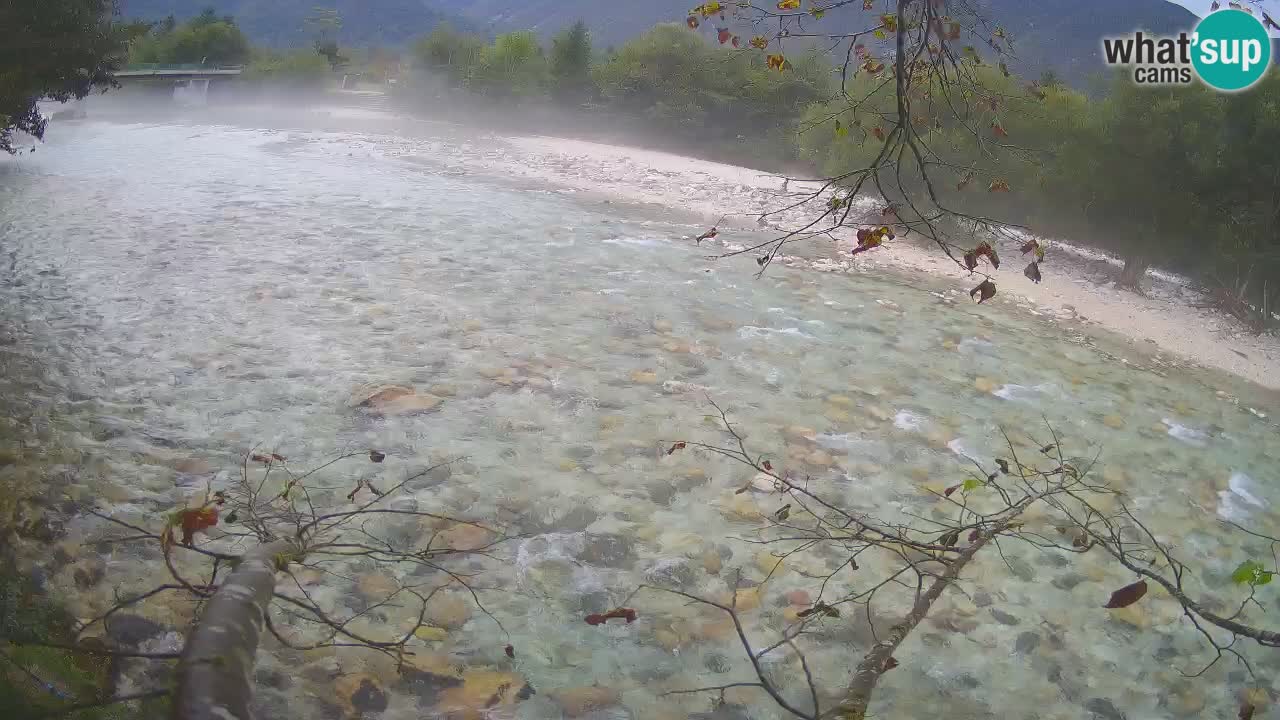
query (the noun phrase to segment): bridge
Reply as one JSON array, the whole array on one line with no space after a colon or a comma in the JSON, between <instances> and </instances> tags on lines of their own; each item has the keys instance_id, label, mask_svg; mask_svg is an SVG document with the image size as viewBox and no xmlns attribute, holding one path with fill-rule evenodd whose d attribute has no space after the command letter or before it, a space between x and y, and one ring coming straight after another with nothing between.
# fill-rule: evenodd
<instances>
[{"instance_id":1,"label":"bridge","mask_svg":"<svg viewBox=\"0 0 1280 720\"><path fill-rule=\"evenodd\" d=\"M201 64L132 64L113 74L115 79L123 83L134 82L141 84L154 84L158 83L173 84L173 98L180 103L201 105L206 104L210 82L216 79L234 78L243 74L243 66L208 66Z\"/></svg>"},{"instance_id":2,"label":"bridge","mask_svg":"<svg viewBox=\"0 0 1280 720\"><path fill-rule=\"evenodd\" d=\"M199 64L132 64L113 74L117 79L136 78L200 79L208 79L218 77L237 76L243 73L243 67L239 66L215 67L206 66Z\"/></svg>"}]
</instances>

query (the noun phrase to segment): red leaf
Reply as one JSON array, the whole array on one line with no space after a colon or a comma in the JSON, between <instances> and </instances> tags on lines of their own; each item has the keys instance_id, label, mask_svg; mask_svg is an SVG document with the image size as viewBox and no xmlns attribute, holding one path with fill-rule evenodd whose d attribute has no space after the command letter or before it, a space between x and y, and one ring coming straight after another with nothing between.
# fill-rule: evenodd
<instances>
[{"instance_id":1,"label":"red leaf","mask_svg":"<svg viewBox=\"0 0 1280 720\"><path fill-rule=\"evenodd\" d=\"M976 541L981 533L977 528L971 531L968 537L968 541L971 543Z\"/></svg>"},{"instance_id":2,"label":"red leaf","mask_svg":"<svg viewBox=\"0 0 1280 720\"><path fill-rule=\"evenodd\" d=\"M250 460L254 462L260 462L266 464L272 463L272 458L269 456L255 453L250 456Z\"/></svg>"},{"instance_id":3,"label":"red leaf","mask_svg":"<svg viewBox=\"0 0 1280 720\"><path fill-rule=\"evenodd\" d=\"M584 620L587 624L594 626L604 624L610 619L624 619L628 625L637 619L637 612L633 609L620 607L603 614L592 614L585 617Z\"/></svg>"},{"instance_id":4,"label":"red leaf","mask_svg":"<svg viewBox=\"0 0 1280 720\"><path fill-rule=\"evenodd\" d=\"M687 19L686 22L689 28L693 29L697 29L700 23L699 19L691 14Z\"/></svg>"},{"instance_id":5,"label":"red leaf","mask_svg":"<svg viewBox=\"0 0 1280 720\"><path fill-rule=\"evenodd\" d=\"M718 36L718 40L720 44L725 44L731 39L732 35L731 31L727 28L717 28Z\"/></svg>"},{"instance_id":6,"label":"red leaf","mask_svg":"<svg viewBox=\"0 0 1280 720\"><path fill-rule=\"evenodd\" d=\"M885 139L885 134L882 128L876 126L872 131L873 135L878 139L882 141Z\"/></svg>"},{"instance_id":7,"label":"red leaf","mask_svg":"<svg viewBox=\"0 0 1280 720\"><path fill-rule=\"evenodd\" d=\"M964 263L967 269L971 272L978 266L977 254L971 251L966 253L963 257Z\"/></svg>"},{"instance_id":8,"label":"red leaf","mask_svg":"<svg viewBox=\"0 0 1280 720\"><path fill-rule=\"evenodd\" d=\"M505 653L508 658L513 658L514 660L515 654L514 649L512 645L507 644L504 649Z\"/></svg>"},{"instance_id":9,"label":"red leaf","mask_svg":"<svg viewBox=\"0 0 1280 720\"><path fill-rule=\"evenodd\" d=\"M1146 593L1148 588L1144 579L1137 582L1119 589L1113 592L1104 608L1111 609L1117 609L1127 607L1133 604L1142 598Z\"/></svg>"},{"instance_id":10,"label":"red leaf","mask_svg":"<svg viewBox=\"0 0 1280 720\"><path fill-rule=\"evenodd\" d=\"M1241 706L1238 715L1238 720L1252 720L1256 709L1252 702L1244 701Z\"/></svg>"},{"instance_id":11,"label":"red leaf","mask_svg":"<svg viewBox=\"0 0 1280 720\"><path fill-rule=\"evenodd\" d=\"M770 461L767 460L763 462L762 467L767 471L772 471L772 466Z\"/></svg>"},{"instance_id":12,"label":"red leaf","mask_svg":"<svg viewBox=\"0 0 1280 720\"><path fill-rule=\"evenodd\" d=\"M272 453L271 458L279 462L286 462L286 458L276 453Z\"/></svg>"},{"instance_id":13,"label":"red leaf","mask_svg":"<svg viewBox=\"0 0 1280 720\"><path fill-rule=\"evenodd\" d=\"M895 658L891 657L885 662L884 669L886 672L899 666L899 662Z\"/></svg>"},{"instance_id":14,"label":"red leaf","mask_svg":"<svg viewBox=\"0 0 1280 720\"><path fill-rule=\"evenodd\" d=\"M219 515L216 507L208 507L207 508L189 509L180 512L179 523L183 535L182 543L189 547L193 544L195 533L217 525Z\"/></svg>"},{"instance_id":15,"label":"red leaf","mask_svg":"<svg viewBox=\"0 0 1280 720\"><path fill-rule=\"evenodd\" d=\"M997 137L1002 138L1007 138L1008 134L1001 124L997 122L993 122L992 127L993 134Z\"/></svg>"},{"instance_id":16,"label":"red leaf","mask_svg":"<svg viewBox=\"0 0 1280 720\"><path fill-rule=\"evenodd\" d=\"M1020 248L1020 252L1024 255L1035 250L1039 245L1038 240L1032 239L1023 244Z\"/></svg>"},{"instance_id":17,"label":"red leaf","mask_svg":"<svg viewBox=\"0 0 1280 720\"><path fill-rule=\"evenodd\" d=\"M954 485L949 487L944 490L944 496L949 497L957 490L962 486L960 485Z\"/></svg>"},{"instance_id":18,"label":"red leaf","mask_svg":"<svg viewBox=\"0 0 1280 720\"><path fill-rule=\"evenodd\" d=\"M740 37L736 35L732 37L731 43L732 47L736 49L740 47Z\"/></svg>"},{"instance_id":19,"label":"red leaf","mask_svg":"<svg viewBox=\"0 0 1280 720\"><path fill-rule=\"evenodd\" d=\"M685 449L686 447L686 442L681 441L673 444L668 450L666 454L669 455L673 454L675 451Z\"/></svg>"}]
</instances>

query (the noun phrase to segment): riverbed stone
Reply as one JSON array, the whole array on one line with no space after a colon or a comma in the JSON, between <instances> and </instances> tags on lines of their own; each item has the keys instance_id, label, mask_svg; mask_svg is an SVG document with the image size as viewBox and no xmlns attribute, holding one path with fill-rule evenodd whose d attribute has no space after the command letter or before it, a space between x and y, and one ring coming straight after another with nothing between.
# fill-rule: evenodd
<instances>
[{"instance_id":1,"label":"riverbed stone","mask_svg":"<svg viewBox=\"0 0 1280 720\"><path fill-rule=\"evenodd\" d=\"M522 676L514 673L477 669L462 674L459 684L443 689L439 694L439 700L433 710L440 717L446 717L452 720L482 720L502 711L494 708L510 707L532 696L536 691Z\"/></svg>"},{"instance_id":2,"label":"riverbed stone","mask_svg":"<svg viewBox=\"0 0 1280 720\"><path fill-rule=\"evenodd\" d=\"M995 381L985 377L979 377L974 380L974 388L978 391L984 393L993 393L999 386Z\"/></svg>"},{"instance_id":3,"label":"riverbed stone","mask_svg":"<svg viewBox=\"0 0 1280 720\"><path fill-rule=\"evenodd\" d=\"M379 602L399 590L400 586L395 579L385 573L377 572L363 573L357 577L357 592L368 601Z\"/></svg>"},{"instance_id":4,"label":"riverbed stone","mask_svg":"<svg viewBox=\"0 0 1280 720\"><path fill-rule=\"evenodd\" d=\"M633 383L647 385L654 385L658 381L656 372L649 369L637 370L631 372L629 377Z\"/></svg>"},{"instance_id":5,"label":"riverbed stone","mask_svg":"<svg viewBox=\"0 0 1280 720\"><path fill-rule=\"evenodd\" d=\"M626 536L610 534L587 534L582 551L576 555L578 560L594 565L605 567L624 569L630 568L634 564L636 557L633 540Z\"/></svg>"},{"instance_id":6,"label":"riverbed stone","mask_svg":"<svg viewBox=\"0 0 1280 720\"><path fill-rule=\"evenodd\" d=\"M1091 698L1084 705L1084 709L1092 714L1098 720L1126 720L1125 714L1118 709L1111 700L1103 698Z\"/></svg>"},{"instance_id":7,"label":"riverbed stone","mask_svg":"<svg viewBox=\"0 0 1280 720\"><path fill-rule=\"evenodd\" d=\"M1015 651L1022 654L1029 654L1035 650L1039 645L1041 641L1039 634L1033 631L1026 631L1019 634L1015 641Z\"/></svg>"},{"instance_id":8,"label":"riverbed stone","mask_svg":"<svg viewBox=\"0 0 1280 720\"><path fill-rule=\"evenodd\" d=\"M338 700L349 714L359 717L369 713L379 713L387 709L388 703L388 695L373 676L361 674L340 676L335 682L334 687Z\"/></svg>"},{"instance_id":9,"label":"riverbed stone","mask_svg":"<svg viewBox=\"0 0 1280 720\"><path fill-rule=\"evenodd\" d=\"M450 630L462 627L472 615L472 605L461 593L449 592L438 592L427 602L425 618L431 625Z\"/></svg>"},{"instance_id":10,"label":"riverbed stone","mask_svg":"<svg viewBox=\"0 0 1280 720\"><path fill-rule=\"evenodd\" d=\"M1109 414L1103 417L1103 423L1108 427L1114 429L1120 429L1125 426L1125 422L1123 418L1118 415L1113 414Z\"/></svg>"},{"instance_id":11,"label":"riverbed stone","mask_svg":"<svg viewBox=\"0 0 1280 720\"><path fill-rule=\"evenodd\" d=\"M555 691L551 693L552 698L561 706L567 716L575 718L584 716L593 711L617 705L621 702L621 692L613 688L598 686L571 688Z\"/></svg>"}]
</instances>

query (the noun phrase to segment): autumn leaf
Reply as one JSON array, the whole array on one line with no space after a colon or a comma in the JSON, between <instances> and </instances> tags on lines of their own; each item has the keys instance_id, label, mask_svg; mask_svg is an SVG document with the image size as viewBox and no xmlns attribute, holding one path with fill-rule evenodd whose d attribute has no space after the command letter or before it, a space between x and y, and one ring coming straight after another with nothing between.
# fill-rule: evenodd
<instances>
[{"instance_id":1,"label":"autumn leaf","mask_svg":"<svg viewBox=\"0 0 1280 720\"><path fill-rule=\"evenodd\" d=\"M755 260L760 267L764 267L769 260L769 255L764 255L760 256Z\"/></svg>"},{"instance_id":2,"label":"autumn leaf","mask_svg":"<svg viewBox=\"0 0 1280 720\"><path fill-rule=\"evenodd\" d=\"M177 524L182 532L182 544L188 547L192 546L195 534L200 531L216 526L219 518L218 510L214 507L205 507L201 508L181 510L177 515Z\"/></svg>"},{"instance_id":3,"label":"autumn leaf","mask_svg":"<svg viewBox=\"0 0 1280 720\"><path fill-rule=\"evenodd\" d=\"M773 514L778 521L785 521L789 517L791 506L788 502Z\"/></svg>"},{"instance_id":4,"label":"autumn leaf","mask_svg":"<svg viewBox=\"0 0 1280 720\"><path fill-rule=\"evenodd\" d=\"M884 671L891 670L899 666L899 662L893 657L889 657L886 661L884 665Z\"/></svg>"},{"instance_id":5,"label":"autumn leaf","mask_svg":"<svg viewBox=\"0 0 1280 720\"><path fill-rule=\"evenodd\" d=\"M687 18L686 22L689 28L695 30L699 27L700 23L699 19L695 15L691 15Z\"/></svg>"},{"instance_id":6,"label":"autumn leaf","mask_svg":"<svg viewBox=\"0 0 1280 720\"><path fill-rule=\"evenodd\" d=\"M875 75L881 73L885 68L884 63L869 57L868 58L861 67L865 71L870 74Z\"/></svg>"},{"instance_id":7,"label":"autumn leaf","mask_svg":"<svg viewBox=\"0 0 1280 720\"><path fill-rule=\"evenodd\" d=\"M995 296L997 290L995 284L989 279L984 281L970 291L971 299L976 297L978 305Z\"/></svg>"},{"instance_id":8,"label":"autumn leaf","mask_svg":"<svg viewBox=\"0 0 1280 720\"><path fill-rule=\"evenodd\" d=\"M1008 133L1002 125L997 121L992 123L992 129L993 133L996 137L1003 138L1008 138Z\"/></svg>"},{"instance_id":9,"label":"autumn leaf","mask_svg":"<svg viewBox=\"0 0 1280 720\"><path fill-rule=\"evenodd\" d=\"M874 8L874 0L863 0L863 4L864 10L869 11Z\"/></svg>"},{"instance_id":10,"label":"autumn leaf","mask_svg":"<svg viewBox=\"0 0 1280 720\"><path fill-rule=\"evenodd\" d=\"M1002 39L1007 37L1006 32L1003 27L997 25L993 31L993 37Z\"/></svg>"},{"instance_id":11,"label":"autumn leaf","mask_svg":"<svg viewBox=\"0 0 1280 720\"><path fill-rule=\"evenodd\" d=\"M1024 255L1035 250L1039 244L1036 239L1031 239L1024 243L1020 248L1020 252Z\"/></svg>"},{"instance_id":12,"label":"autumn leaf","mask_svg":"<svg viewBox=\"0 0 1280 720\"><path fill-rule=\"evenodd\" d=\"M1257 708L1250 702L1246 701L1242 702L1242 703L1238 713L1238 720L1253 720Z\"/></svg>"},{"instance_id":13,"label":"autumn leaf","mask_svg":"<svg viewBox=\"0 0 1280 720\"><path fill-rule=\"evenodd\" d=\"M882 24L887 32L896 32L898 23L897 22L898 19L896 14L883 14L880 18Z\"/></svg>"},{"instance_id":14,"label":"autumn leaf","mask_svg":"<svg viewBox=\"0 0 1280 720\"><path fill-rule=\"evenodd\" d=\"M980 529L974 529L969 533L968 538L968 542L972 543L977 541L980 536Z\"/></svg>"},{"instance_id":15,"label":"autumn leaf","mask_svg":"<svg viewBox=\"0 0 1280 720\"><path fill-rule=\"evenodd\" d=\"M732 32L727 28L717 28L717 34L719 43L723 45L727 43L732 37Z\"/></svg>"},{"instance_id":16,"label":"autumn leaf","mask_svg":"<svg viewBox=\"0 0 1280 720\"><path fill-rule=\"evenodd\" d=\"M381 463L385 460L386 456L383 452L376 450L371 449L368 454L371 462L376 463Z\"/></svg>"},{"instance_id":17,"label":"autumn leaf","mask_svg":"<svg viewBox=\"0 0 1280 720\"><path fill-rule=\"evenodd\" d=\"M1042 281L1042 276L1040 271L1038 262L1032 261L1024 270L1024 275L1029 279L1038 284Z\"/></svg>"},{"instance_id":18,"label":"autumn leaf","mask_svg":"<svg viewBox=\"0 0 1280 720\"><path fill-rule=\"evenodd\" d=\"M696 7L690 12L697 14L701 14L703 19L719 13L723 12L724 8L723 4L717 0L712 0Z\"/></svg>"},{"instance_id":19,"label":"autumn leaf","mask_svg":"<svg viewBox=\"0 0 1280 720\"><path fill-rule=\"evenodd\" d=\"M845 137L848 135L848 131L847 127L843 126L840 120L837 119L835 122L835 128L834 132L837 137Z\"/></svg>"},{"instance_id":20,"label":"autumn leaf","mask_svg":"<svg viewBox=\"0 0 1280 720\"><path fill-rule=\"evenodd\" d=\"M854 45L854 50L855 56L861 59L866 58L869 54L864 44L859 43Z\"/></svg>"},{"instance_id":21,"label":"autumn leaf","mask_svg":"<svg viewBox=\"0 0 1280 720\"><path fill-rule=\"evenodd\" d=\"M1006 181L1002 179L993 179L989 186L989 192L1010 192L1010 187Z\"/></svg>"},{"instance_id":22,"label":"autumn leaf","mask_svg":"<svg viewBox=\"0 0 1280 720\"><path fill-rule=\"evenodd\" d=\"M945 534L939 539L939 544L948 547L953 547L958 543L959 535L959 531L952 531Z\"/></svg>"},{"instance_id":23,"label":"autumn leaf","mask_svg":"<svg viewBox=\"0 0 1280 720\"><path fill-rule=\"evenodd\" d=\"M974 178L974 174L971 170L963 177L956 187L957 191L963 191L971 182Z\"/></svg>"},{"instance_id":24,"label":"autumn leaf","mask_svg":"<svg viewBox=\"0 0 1280 720\"><path fill-rule=\"evenodd\" d=\"M762 465L765 471L771 472L773 468L770 461L765 460Z\"/></svg>"},{"instance_id":25,"label":"autumn leaf","mask_svg":"<svg viewBox=\"0 0 1280 720\"><path fill-rule=\"evenodd\" d=\"M696 243L700 244L701 241L714 238L718 236L718 231L717 227L712 227L707 231L700 235L696 239Z\"/></svg>"},{"instance_id":26,"label":"autumn leaf","mask_svg":"<svg viewBox=\"0 0 1280 720\"><path fill-rule=\"evenodd\" d=\"M769 42L767 38L763 36L756 36L751 39L750 44L752 48L763 50L768 47Z\"/></svg>"},{"instance_id":27,"label":"autumn leaf","mask_svg":"<svg viewBox=\"0 0 1280 720\"><path fill-rule=\"evenodd\" d=\"M273 461L269 455L259 454L255 453L255 454L250 455L250 461L254 462L258 462L266 464L269 464Z\"/></svg>"},{"instance_id":28,"label":"autumn leaf","mask_svg":"<svg viewBox=\"0 0 1280 720\"><path fill-rule=\"evenodd\" d=\"M781 72L788 68L789 64L784 55L780 54L769 54L766 59L768 68L777 70Z\"/></svg>"},{"instance_id":29,"label":"autumn leaf","mask_svg":"<svg viewBox=\"0 0 1280 720\"><path fill-rule=\"evenodd\" d=\"M1000 469L1001 472L1008 475L1010 471L1008 461L1003 459L996 459L996 463Z\"/></svg>"},{"instance_id":30,"label":"autumn leaf","mask_svg":"<svg viewBox=\"0 0 1280 720\"><path fill-rule=\"evenodd\" d=\"M966 269L971 272L975 270L978 264L978 259L976 253L972 251L964 253L963 259Z\"/></svg>"},{"instance_id":31,"label":"autumn leaf","mask_svg":"<svg viewBox=\"0 0 1280 720\"><path fill-rule=\"evenodd\" d=\"M620 607L603 614L592 614L585 617L584 620L587 624L594 626L604 624L611 619L624 619L628 625L635 621L637 617L637 612L631 608Z\"/></svg>"},{"instance_id":32,"label":"autumn leaf","mask_svg":"<svg viewBox=\"0 0 1280 720\"><path fill-rule=\"evenodd\" d=\"M1113 592L1104 608L1111 609L1118 609L1130 606L1142 598L1146 593L1148 588L1145 579L1119 589Z\"/></svg>"},{"instance_id":33,"label":"autumn leaf","mask_svg":"<svg viewBox=\"0 0 1280 720\"><path fill-rule=\"evenodd\" d=\"M513 645L509 644L505 646L504 651L507 657L514 659L515 657L515 653Z\"/></svg>"},{"instance_id":34,"label":"autumn leaf","mask_svg":"<svg viewBox=\"0 0 1280 720\"><path fill-rule=\"evenodd\" d=\"M970 478L965 480L962 487L964 491L969 492L983 487L983 482L976 478Z\"/></svg>"},{"instance_id":35,"label":"autumn leaf","mask_svg":"<svg viewBox=\"0 0 1280 720\"><path fill-rule=\"evenodd\" d=\"M948 26L948 39L953 40L959 39L961 35L961 26L959 22L951 22Z\"/></svg>"},{"instance_id":36,"label":"autumn leaf","mask_svg":"<svg viewBox=\"0 0 1280 720\"><path fill-rule=\"evenodd\" d=\"M778 10L794 10L800 8L800 0L779 0L776 6Z\"/></svg>"},{"instance_id":37,"label":"autumn leaf","mask_svg":"<svg viewBox=\"0 0 1280 720\"><path fill-rule=\"evenodd\" d=\"M666 454L669 456L678 450L682 450L686 448L686 442L680 441L675 443L668 449Z\"/></svg>"},{"instance_id":38,"label":"autumn leaf","mask_svg":"<svg viewBox=\"0 0 1280 720\"><path fill-rule=\"evenodd\" d=\"M820 614L826 617L839 618L840 616L838 609L818 601L815 605L797 613L797 617L804 618L817 614Z\"/></svg>"},{"instance_id":39,"label":"autumn leaf","mask_svg":"<svg viewBox=\"0 0 1280 720\"><path fill-rule=\"evenodd\" d=\"M736 49L740 47L740 36L734 35L731 40L732 47Z\"/></svg>"},{"instance_id":40,"label":"autumn leaf","mask_svg":"<svg viewBox=\"0 0 1280 720\"><path fill-rule=\"evenodd\" d=\"M872 129L872 134L879 140L883 141L885 138L885 133L881 127L878 126Z\"/></svg>"},{"instance_id":41,"label":"autumn leaf","mask_svg":"<svg viewBox=\"0 0 1280 720\"><path fill-rule=\"evenodd\" d=\"M961 488L961 485L955 485L945 488L944 493L944 497L950 497L953 493Z\"/></svg>"},{"instance_id":42,"label":"autumn leaf","mask_svg":"<svg viewBox=\"0 0 1280 720\"><path fill-rule=\"evenodd\" d=\"M826 10L825 8L812 7L809 12L816 19L821 19L824 17Z\"/></svg>"},{"instance_id":43,"label":"autumn leaf","mask_svg":"<svg viewBox=\"0 0 1280 720\"><path fill-rule=\"evenodd\" d=\"M887 35L883 29L878 28L874 30L873 35L875 37L882 40L887 39Z\"/></svg>"}]
</instances>

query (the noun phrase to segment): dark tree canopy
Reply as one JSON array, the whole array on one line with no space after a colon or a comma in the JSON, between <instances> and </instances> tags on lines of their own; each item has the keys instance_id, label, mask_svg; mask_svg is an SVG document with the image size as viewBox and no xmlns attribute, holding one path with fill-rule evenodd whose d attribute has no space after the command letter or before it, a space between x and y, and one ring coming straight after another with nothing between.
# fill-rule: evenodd
<instances>
[{"instance_id":1,"label":"dark tree canopy","mask_svg":"<svg viewBox=\"0 0 1280 720\"><path fill-rule=\"evenodd\" d=\"M45 98L60 101L85 97L95 86L106 88L112 83L111 74L123 60L123 30L113 24L114 0L42 0L26 2L7 0L0 4L0 150L13 153L13 132L23 131L37 138L43 137L46 121L39 112L36 102Z\"/></svg>"}]
</instances>

